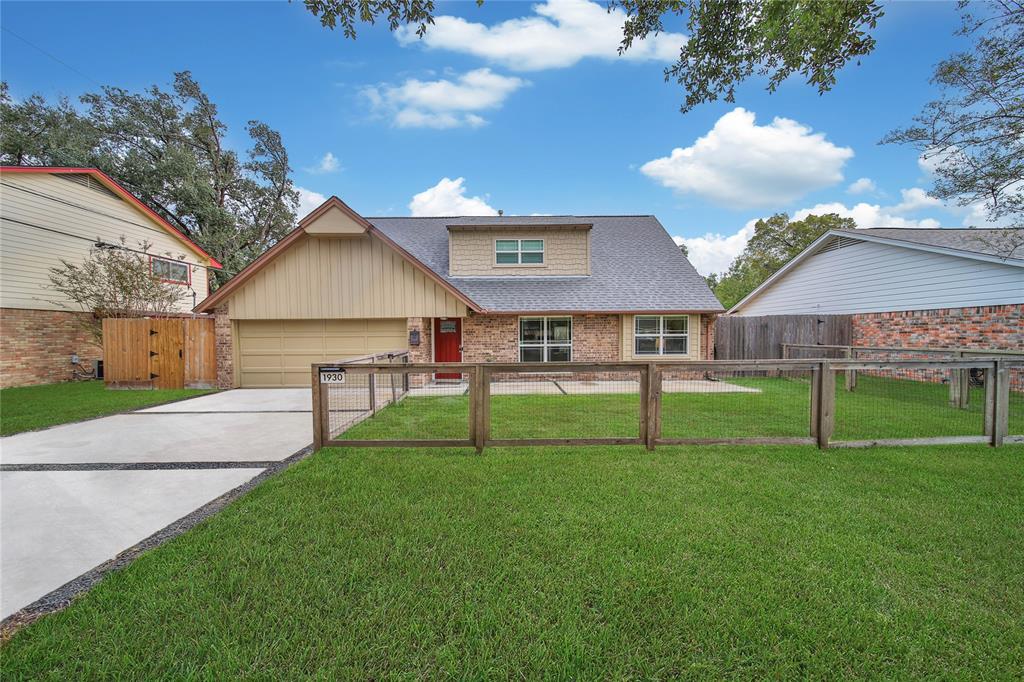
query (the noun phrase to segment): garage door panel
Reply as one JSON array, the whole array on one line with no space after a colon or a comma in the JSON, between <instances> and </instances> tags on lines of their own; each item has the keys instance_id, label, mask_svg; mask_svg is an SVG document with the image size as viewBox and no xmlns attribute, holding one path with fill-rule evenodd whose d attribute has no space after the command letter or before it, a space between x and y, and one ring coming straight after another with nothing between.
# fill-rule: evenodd
<instances>
[{"instance_id":1,"label":"garage door panel","mask_svg":"<svg viewBox=\"0 0 1024 682\"><path fill-rule=\"evenodd\" d=\"M324 329L327 334L342 334L346 335L353 334L365 334L370 320L362 319L356 320L328 320L324 321ZM395 320L385 320L382 322L393 323Z\"/></svg>"},{"instance_id":2,"label":"garage door panel","mask_svg":"<svg viewBox=\"0 0 1024 682\"><path fill-rule=\"evenodd\" d=\"M317 362L338 360L376 353L407 349L407 326L405 318L397 319L313 320L244 320L238 322L240 363L239 374L240 384L245 387L308 386L310 382L310 364Z\"/></svg>"}]
</instances>

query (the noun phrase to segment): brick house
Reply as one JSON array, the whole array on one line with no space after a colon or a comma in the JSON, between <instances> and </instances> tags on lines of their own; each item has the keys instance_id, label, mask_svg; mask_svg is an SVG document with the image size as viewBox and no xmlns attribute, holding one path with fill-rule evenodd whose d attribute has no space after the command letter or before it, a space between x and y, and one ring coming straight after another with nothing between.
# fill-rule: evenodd
<instances>
[{"instance_id":1,"label":"brick house","mask_svg":"<svg viewBox=\"0 0 1024 682\"><path fill-rule=\"evenodd\" d=\"M519 362L677 360L711 359L713 352L713 320L723 308L654 216L604 216L363 218L334 196L299 222L300 226L195 309L217 315L218 370L222 387L305 386L310 382L309 364L378 352L408 349L414 361Z\"/></svg>"},{"instance_id":2,"label":"brick house","mask_svg":"<svg viewBox=\"0 0 1024 682\"><path fill-rule=\"evenodd\" d=\"M185 315L208 295L207 269L221 267L219 263L110 177L95 168L0 167L0 367L0 388L71 380L73 355L78 357L82 369L91 370L93 360L102 358L102 350L83 328L78 319L88 314L50 288L49 271L65 262L78 264L86 259L93 248L119 248L142 252L142 245L149 245L145 256L153 275L173 284L182 293L176 309Z\"/></svg>"},{"instance_id":3,"label":"brick house","mask_svg":"<svg viewBox=\"0 0 1024 682\"><path fill-rule=\"evenodd\" d=\"M732 315L819 314L850 314L853 318L853 344L861 346L922 347L960 347L1024 351L1024 233L1017 229L915 229L877 228L858 230L835 230L825 234L728 311Z\"/></svg>"}]
</instances>

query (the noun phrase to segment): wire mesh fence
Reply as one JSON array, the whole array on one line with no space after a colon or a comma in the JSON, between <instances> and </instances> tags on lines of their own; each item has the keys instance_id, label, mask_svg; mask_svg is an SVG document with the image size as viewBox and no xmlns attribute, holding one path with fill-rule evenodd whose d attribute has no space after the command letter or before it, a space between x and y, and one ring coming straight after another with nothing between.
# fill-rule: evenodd
<instances>
[{"instance_id":1,"label":"wire mesh fence","mask_svg":"<svg viewBox=\"0 0 1024 682\"><path fill-rule=\"evenodd\" d=\"M836 380L834 441L862 441L969 436L983 439L985 432L985 383L990 372L983 368L937 368L916 367L880 367L857 371L855 385L848 387Z\"/></svg>"},{"instance_id":2,"label":"wire mesh fence","mask_svg":"<svg viewBox=\"0 0 1024 682\"><path fill-rule=\"evenodd\" d=\"M314 366L314 426L318 445L435 445L458 446L569 444L645 444L649 449L661 444L736 443L817 443L820 447L923 442L1024 442L1024 391L1015 390L1024 363L997 360L889 361L840 359L658 363L614 363L406 364L407 358Z\"/></svg>"},{"instance_id":3,"label":"wire mesh fence","mask_svg":"<svg viewBox=\"0 0 1024 682\"><path fill-rule=\"evenodd\" d=\"M796 442L810 442L811 369L808 365L789 368L773 369L717 369L710 367L699 369L666 369L661 372L660 443L694 443L711 440L755 439L761 441L774 440Z\"/></svg>"},{"instance_id":4,"label":"wire mesh fence","mask_svg":"<svg viewBox=\"0 0 1024 682\"><path fill-rule=\"evenodd\" d=\"M538 372L536 364L513 370L488 370L485 375L488 386L490 439L495 442L507 442L531 440L584 440L640 443L643 414L641 400L645 368L638 366L622 370L608 368Z\"/></svg>"}]
</instances>

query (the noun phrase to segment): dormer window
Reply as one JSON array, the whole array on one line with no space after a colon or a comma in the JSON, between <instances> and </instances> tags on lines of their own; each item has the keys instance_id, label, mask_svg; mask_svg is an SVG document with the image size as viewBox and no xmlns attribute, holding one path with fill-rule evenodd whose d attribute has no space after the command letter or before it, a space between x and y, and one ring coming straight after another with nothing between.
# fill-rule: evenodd
<instances>
[{"instance_id":1,"label":"dormer window","mask_svg":"<svg viewBox=\"0 0 1024 682\"><path fill-rule=\"evenodd\" d=\"M509 266L520 265L544 265L544 239L495 239L495 265L505 265Z\"/></svg>"},{"instance_id":2,"label":"dormer window","mask_svg":"<svg viewBox=\"0 0 1024 682\"><path fill-rule=\"evenodd\" d=\"M151 257L150 262L152 276L165 282L186 285L190 284L190 269L188 264L183 262Z\"/></svg>"}]
</instances>

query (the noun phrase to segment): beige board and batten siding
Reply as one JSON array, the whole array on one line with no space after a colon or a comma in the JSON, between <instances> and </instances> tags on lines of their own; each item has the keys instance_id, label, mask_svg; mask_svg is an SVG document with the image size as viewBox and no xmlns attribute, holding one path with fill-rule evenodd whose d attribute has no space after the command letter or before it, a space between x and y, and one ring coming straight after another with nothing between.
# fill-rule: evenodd
<instances>
[{"instance_id":1,"label":"beige board and batten siding","mask_svg":"<svg viewBox=\"0 0 1024 682\"><path fill-rule=\"evenodd\" d=\"M535 229L501 228L497 229L453 229L449 231L449 246L450 272L452 276L584 276L590 274L590 229L557 229L547 228ZM542 239L544 243L544 263L540 265L498 265L495 261L495 241L499 239Z\"/></svg>"},{"instance_id":2,"label":"beige board and batten siding","mask_svg":"<svg viewBox=\"0 0 1024 682\"><path fill-rule=\"evenodd\" d=\"M238 359L236 382L245 388L296 387L310 386L310 364L407 349L407 319L397 319L243 320L236 322L237 355ZM365 376L353 375L350 386L365 385Z\"/></svg>"},{"instance_id":3,"label":"beige board and batten siding","mask_svg":"<svg viewBox=\"0 0 1024 682\"><path fill-rule=\"evenodd\" d=\"M149 243L151 255L189 262L191 272L191 287L196 293L196 303L201 302L207 295L207 261L202 259L152 219L92 179L91 186L83 182L84 175L59 176L45 173L1 173L0 178L0 307L9 308L49 310L77 309L72 302L50 289L50 269L61 266L62 260L76 265L87 259L95 239L118 245L124 236L127 248L140 249L140 244ZM186 285L178 285L183 290L177 310L188 313L193 307L192 293Z\"/></svg>"},{"instance_id":4,"label":"beige board and batten siding","mask_svg":"<svg viewBox=\"0 0 1024 682\"><path fill-rule=\"evenodd\" d=\"M689 361L701 359L700 336L700 314L688 314L687 331L688 354L684 355L662 355L636 354L634 341L635 329L634 315L621 315L621 337L622 361L670 362L675 361ZM677 316L668 314L664 316Z\"/></svg>"},{"instance_id":5,"label":"beige board and batten siding","mask_svg":"<svg viewBox=\"0 0 1024 682\"><path fill-rule=\"evenodd\" d=\"M304 236L255 274L229 297L229 316L234 320L373 319L419 317L464 317L467 310L466 305L387 244L373 235L366 235L335 238Z\"/></svg>"}]
</instances>

